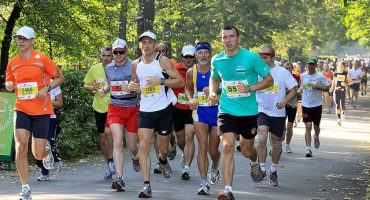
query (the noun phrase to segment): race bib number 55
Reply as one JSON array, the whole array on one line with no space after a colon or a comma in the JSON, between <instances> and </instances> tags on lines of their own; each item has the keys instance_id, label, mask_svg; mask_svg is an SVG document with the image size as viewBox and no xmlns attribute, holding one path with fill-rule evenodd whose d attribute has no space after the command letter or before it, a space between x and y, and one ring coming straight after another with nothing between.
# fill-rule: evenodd
<instances>
[{"instance_id":1,"label":"race bib number 55","mask_svg":"<svg viewBox=\"0 0 370 200\"><path fill-rule=\"evenodd\" d=\"M237 90L237 86L238 82L241 82L247 85L248 85L248 81L246 80L242 80L244 81L223 81L223 85L226 92L226 94L228 98L233 98L246 97L250 96L250 93L239 93Z\"/></svg>"}]
</instances>

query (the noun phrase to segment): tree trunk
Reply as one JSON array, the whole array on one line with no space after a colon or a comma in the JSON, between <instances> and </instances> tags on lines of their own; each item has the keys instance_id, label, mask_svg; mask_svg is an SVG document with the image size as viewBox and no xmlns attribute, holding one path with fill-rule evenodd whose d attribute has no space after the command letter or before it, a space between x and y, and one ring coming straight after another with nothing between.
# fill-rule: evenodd
<instances>
[{"instance_id":1,"label":"tree trunk","mask_svg":"<svg viewBox=\"0 0 370 200\"><path fill-rule=\"evenodd\" d=\"M10 15L8 20L6 22L6 26L4 32L4 37L2 41L0 67L0 88L4 88L5 78L5 74L6 68L8 64L9 58L9 54L10 46L12 38L12 35L16 21L20 18L20 13L22 12L22 8L21 6L24 0L20 0L16 3L15 3L12 11Z\"/></svg>"},{"instance_id":2,"label":"tree trunk","mask_svg":"<svg viewBox=\"0 0 370 200\"><path fill-rule=\"evenodd\" d=\"M119 19L120 20L119 31L119 38L126 40L127 28L127 17L128 7L127 9L128 4L128 0L123 0L122 2L122 6Z\"/></svg>"},{"instance_id":3,"label":"tree trunk","mask_svg":"<svg viewBox=\"0 0 370 200\"><path fill-rule=\"evenodd\" d=\"M154 4L155 0L138 0L139 4L139 10L137 20L138 18L137 25L137 35L140 36L143 32L148 31L148 30L153 31L154 18L155 12L155 8ZM141 56L141 52L139 48L137 48L137 55L138 57Z\"/></svg>"}]
</instances>

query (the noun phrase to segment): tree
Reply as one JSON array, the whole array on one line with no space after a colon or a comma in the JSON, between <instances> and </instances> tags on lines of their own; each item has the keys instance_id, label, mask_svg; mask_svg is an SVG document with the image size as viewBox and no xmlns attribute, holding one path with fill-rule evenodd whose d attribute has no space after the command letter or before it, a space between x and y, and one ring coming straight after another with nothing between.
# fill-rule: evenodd
<instances>
[{"instance_id":1,"label":"tree","mask_svg":"<svg viewBox=\"0 0 370 200\"><path fill-rule=\"evenodd\" d=\"M0 15L3 20L6 24L6 26L4 32L4 36L2 42L1 54L0 65L0 88L4 88L5 78L5 72L9 58L9 54L10 46L12 38L12 34L16 21L20 18L20 14L22 10L21 5L23 1L19 1L15 3L14 2L13 8L9 17L7 21L4 17L4 16Z\"/></svg>"}]
</instances>

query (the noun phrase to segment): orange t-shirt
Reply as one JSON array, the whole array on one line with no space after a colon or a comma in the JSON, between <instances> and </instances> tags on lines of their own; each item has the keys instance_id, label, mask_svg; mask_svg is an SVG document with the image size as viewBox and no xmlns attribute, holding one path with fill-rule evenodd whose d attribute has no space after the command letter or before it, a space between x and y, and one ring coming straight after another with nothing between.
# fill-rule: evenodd
<instances>
[{"instance_id":1,"label":"orange t-shirt","mask_svg":"<svg viewBox=\"0 0 370 200\"><path fill-rule=\"evenodd\" d=\"M23 112L29 115L38 115L53 114L51 99L49 93L47 93L47 99L39 98L35 96L37 92L49 84L50 84L50 77L58 77L60 73L59 69L57 67L50 58L38 51L32 49L32 53L29 59L25 61L21 59L20 55L18 55L11 60L8 64L6 71L6 82L13 82L15 89L15 93L17 98L15 104L15 110Z\"/></svg>"}]
</instances>

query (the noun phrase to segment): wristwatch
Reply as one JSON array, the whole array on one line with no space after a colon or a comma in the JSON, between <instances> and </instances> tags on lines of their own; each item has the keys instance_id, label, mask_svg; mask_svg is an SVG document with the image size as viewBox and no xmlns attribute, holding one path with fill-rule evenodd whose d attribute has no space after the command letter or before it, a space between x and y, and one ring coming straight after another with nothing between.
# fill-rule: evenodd
<instances>
[{"instance_id":1,"label":"wristwatch","mask_svg":"<svg viewBox=\"0 0 370 200\"><path fill-rule=\"evenodd\" d=\"M52 89L53 88L49 85L47 85L48 91L49 93Z\"/></svg>"},{"instance_id":2,"label":"wristwatch","mask_svg":"<svg viewBox=\"0 0 370 200\"><path fill-rule=\"evenodd\" d=\"M248 85L247 88L248 88L248 92L253 92L253 91L250 85Z\"/></svg>"},{"instance_id":3,"label":"wristwatch","mask_svg":"<svg viewBox=\"0 0 370 200\"><path fill-rule=\"evenodd\" d=\"M162 78L160 80L160 85L165 85L165 80L166 79Z\"/></svg>"}]
</instances>

